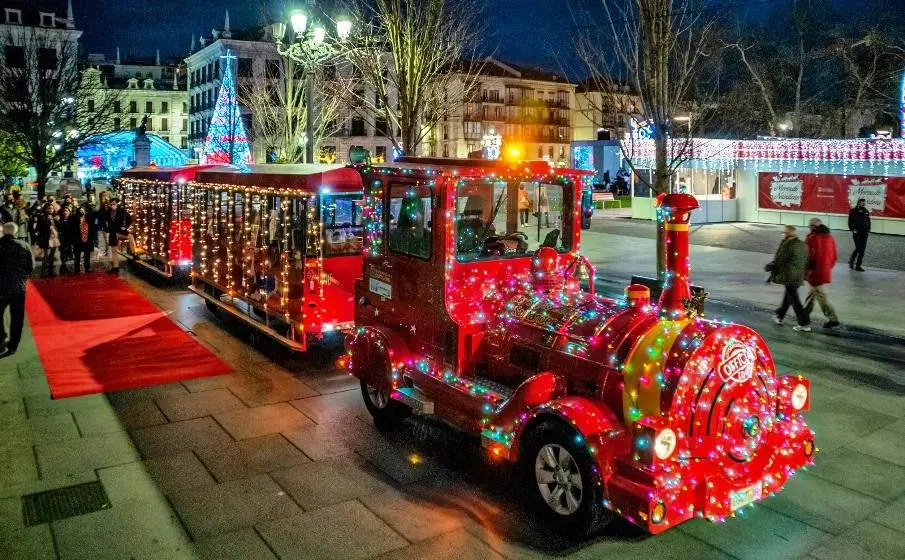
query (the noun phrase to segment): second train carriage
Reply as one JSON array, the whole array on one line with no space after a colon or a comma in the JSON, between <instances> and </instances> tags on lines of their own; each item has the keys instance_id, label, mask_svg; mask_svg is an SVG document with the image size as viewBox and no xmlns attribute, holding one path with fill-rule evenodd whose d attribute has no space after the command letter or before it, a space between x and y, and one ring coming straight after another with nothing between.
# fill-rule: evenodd
<instances>
[{"instance_id":1,"label":"second train carriage","mask_svg":"<svg viewBox=\"0 0 905 560\"><path fill-rule=\"evenodd\" d=\"M188 277L191 261L191 214L192 188L188 182L193 181L199 171L213 168L209 165L161 168L149 167L125 171L117 181L122 193L123 202L132 219L131 231L135 239L135 253L129 255L135 263L163 277Z\"/></svg>"},{"instance_id":2,"label":"second train carriage","mask_svg":"<svg viewBox=\"0 0 905 560\"><path fill-rule=\"evenodd\" d=\"M355 280L360 276L362 257L362 185L359 173L353 168L323 165L257 165L243 171L221 168L200 172L190 184L193 190L191 242L193 257L193 271L190 289L204 298L209 308L226 311L294 350L305 351L311 337L319 339L329 332L347 330L353 326Z\"/></svg>"}]
</instances>

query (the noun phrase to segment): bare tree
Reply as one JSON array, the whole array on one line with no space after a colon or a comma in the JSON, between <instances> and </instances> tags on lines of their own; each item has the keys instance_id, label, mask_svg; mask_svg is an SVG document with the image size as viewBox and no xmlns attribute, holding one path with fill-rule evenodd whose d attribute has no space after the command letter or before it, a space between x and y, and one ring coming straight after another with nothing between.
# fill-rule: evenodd
<instances>
[{"instance_id":1,"label":"bare tree","mask_svg":"<svg viewBox=\"0 0 905 560\"><path fill-rule=\"evenodd\" d=\"M370 2L360 1L353 6L356 34L353 40L342 43L342 56L353 66L353 83L349 89L348 105L362 119L369 121L391 141L395 149L405 154L417 155L420 147L446 115L460 108L462 102L475 87L482 63L477 55L480 11L477 0L374 0Z\"/></svg>"},{"instance_id":2,"label":"bare tree","mask_svg":"<svg viewBox=\"0 0 905 560\"><path fill-rule=\"evenodd\" d=\"M835 46L833 53L842 64L846 85L846 89L842 107L843 116L842 120L843 134L847 137L857 136L863 126L874 123L879 113L885 112L894 113L898 96L898 81L905 63L905 42L879 26L874 26L853 37L840 37ZM897 115L891 115L894 120Z\"/></svg>"},{"instance_id":3,"label":"bare tree","mask_svg":"<svg viewBox=\"0 0 905 560\"><path fill-rule=\"evenodd\" d=\"M608 22L604 25L605 41L591 33L578 42L578 52L587 67L592 81L603 92L616 91L623 79L640 101L640 113L648 122L654 146L654 160L650 175L639 173L635 163L635 134L622 144L623 155L639 180L657 194L669 192L676 168L688 157L694 117L696 81L713 47L712 39L717 17L706 0L600 0ZM662 224L658 222L658 248L657 275L663 280L665 272L664 234ZM684 116L689 120L677 124L676 117Z\"/></svg>"},{"instance_id":4,"label":"bare tree","mask_svg":"<svg viewBox=\"0 0 905 560\"><path fill-rule=\"evenodd\" d=\"M275 151L276 163L301 163L305 161L305 144L313 141L316 155L324 138L336 132L337 128L335 121L342 98L342 94L347 88L345 81L338 77L326 75L326 71L322 69L312 81L314 94L314 138L308 139L306 133L306 123L307 113L304 69L299 64L288 58L284 58L276 72L272 71L253 80L239 84L238 101L252 113L256 139Z\"/></svg>"},{"instance_id":5,"label":"bare tree","mask_svg":"<svg viewBox=\"0 0 905 560\"><path fill-rule=\"evenodd\" d=\"M98 71L80 71L78 65L78 50L76 41L62 41L44 29L23 27L16 29L5 43L13 47L7 50L7 61L0 69L0 127L25 149L18 153L25 164L33 166L36 172L38 194L43 197L50 174L70 165L78 148L90 142L99 134L110 130L115 106L120 94L103 86Z\"/></svg>"}]
</instances>

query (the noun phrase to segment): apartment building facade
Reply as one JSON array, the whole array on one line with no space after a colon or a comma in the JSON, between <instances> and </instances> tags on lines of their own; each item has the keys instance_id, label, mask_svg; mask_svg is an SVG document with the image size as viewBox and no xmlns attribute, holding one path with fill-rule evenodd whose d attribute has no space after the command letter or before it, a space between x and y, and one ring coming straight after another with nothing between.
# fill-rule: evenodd
<instances>
[{"instance_id":1,"label":"apartment building facade","mask_svg":"<svg viewBox=\"0 0 905 560\"><path fill-rule=\"evenodd\" d=\"M619 140L628 132L630 119L638 117L642 113L640 97L624 84L604 88L590 80L578 85L575 94L575 104L573 112L573 140L580 141L605 140Z\"/></svg>"},{"instance_id":2,"label":"apartment building facade","mask_svg":"<svg viewBox=\"0 0 905 560\"><path fill-rule=\"evenodd\" d=\"M569 142L572 138L572 109L576 84L570 83L554 73L541 70L525 68L489 57L484 62L472 96L462 100L461 107L450 111L447 119L443 121L433 135L430 148L432 155L444 157L466 157L481 150L486 136L498 135L502 137L503 148L508 156L526 159L544 159L561 165L568 161Z\"/></svg>"}]
</instances>

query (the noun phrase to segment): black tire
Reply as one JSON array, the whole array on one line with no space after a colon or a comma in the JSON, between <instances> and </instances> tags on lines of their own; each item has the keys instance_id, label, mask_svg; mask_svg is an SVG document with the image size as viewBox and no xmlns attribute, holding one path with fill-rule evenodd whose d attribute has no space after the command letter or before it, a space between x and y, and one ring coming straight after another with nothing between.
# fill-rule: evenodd
<instances>
[{"instance_id":1,"label":"black tire","mask_svg":"<svg viewBox=\"0 0 905 560\"><path fill-rule=\"evenodd\" d=\"M602 505L603 496L602 488L598 483L598 477L594 472L594 463L587 449L576 441L577 432L563 423L555 421L546 421L536 427L528 436L519 460L519 470L532 504L540 515L561 533L574 538L583 538L606 526L614 517L613 513ZM549 496L544 496L541 487L541 475L536 472L538 468L549 472L551 477L559 477L559 481L569 484L567 488L555 480L545 484ZM550 466L548 451L553 453L554 462L560 467L567 465L573 475L568 477L563 474L566 469L559 470ZM580 475L580 490L575 483L574 474ZM556 449L567 452L568 456L557 453ZM546 457L538 457L543 452Z\"/></svg>"},{"instance_id":2,"label":"black tire","mask_svg":"<svg viewBox=\"0 0 905 560\"><path fill-rule=\"evenodd\" d=\"M370 386L361 380L361 390L364 402L367 409L373 418L376 426L380 429L393 429L399 426L403 420L409 417L412 412L411 408L397 401L390 399L388 394L384 394Z\"/></svg>"},{"instance_id":3,"label":"black tire","mask_svg":"<svg viewBox=\"0 0 905 560\"><path fill-rule=\"evenodd\" d=\"M220 309L219 308L215 303L209 300L205 299L204 298L205 305L210 312L215 315L218 315Z\"/></svg>"}]
</instances>

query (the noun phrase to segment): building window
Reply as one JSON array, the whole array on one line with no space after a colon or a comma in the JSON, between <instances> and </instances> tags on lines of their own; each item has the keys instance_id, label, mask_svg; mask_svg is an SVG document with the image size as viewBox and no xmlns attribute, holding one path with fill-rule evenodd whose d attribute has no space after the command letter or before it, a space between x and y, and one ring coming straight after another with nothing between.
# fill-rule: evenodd
<instances>
[{"instance_id":1,"label":"building window","mask_svg":"<svg viewBox=\"0 0 905 560\"><path fill-rule=\"evenodd\" d=\"M121 107L121 101L117 100L115 102L114 100L114 105L113 112L116 113L120 113L122 112Z\"/></svg>"},{"instance_id":2,"label":"building window","mask_svg":"<svg viewBox=\"0 0 905 560\"><path fill-rule=\"evenodd\" d=\"M137 113L137 101L134 101L134 100L129 102L129 112L132 113Z\"/></svg>"},{"instance_id":3,"label":"building window","mask_svg":"<svg viewBox=\"0 0 905 560\"><path fill-rule=\"evenodd\" d=\"M188 145L187 144L187 138L183 136L181 139L180 146L181 149L187 149Z\"/></svg>"},{"instance_id":4,"label":"building window","mask_svg":"<svg viewBox=\"0 0 905 560\"><path fill-rule=\"evenodd\" d=\"M153 113L153 102L151 101L146 101L145 110L146 113Z\"/></svg>"},{"instance_id":5,"label":"building window","mask_svg":"<svg viewBox=\"0 0 905 560\"><path fill-rule=\"evenodd\" d=\"M131 117L129 120L129 125L130 129L134 129L137 128L137 120L135 117Z\"/></svg>"},{"instance_id":6,"label":"building window","mask_svg":"<svg viewBox=\"0 0 905 560\"><path fill-rule=\"evenodd\" d=\"M38 59L38 68L41 70L51 70L57 67L57 51L53 48L39 48L37 53Z\"/></svg>"},{"instance_id":7,"label":"building window","mask_svg":"<svg viewBox=\"0 0 905 560\"><path fill-rule=\"evenodd\" d=\"M181 132L187 132L188 128L188 119L183 117L182 122Z\"/></svg>"},{"instance_id":8,"label":"building window","mask_svg":"<svg viewBox=\"0 0 905 560\"><path fill-rule=\"evenodd\" d=\"M88 101L87 99L87 110L92 113L95 111L95 102L93 99L89 99Z\"/></svg>"},{"instance_id":9,"label":"building window","mask_svg":"<svg viewBox=\"0 0 905 560\"><path fill-rule=\"evenodd\" d=\"M386 146L376 146L376 152L375 150L376 157L378 162L386 162L386 158L387 150Z\"/></svg>"},{"instance_id":10,"label":"building window","mask_svg":"<svg viewBox=\"0 0 905 560\"><path fill-rule=\"evenodd\" d=\"M40 12L40 27L55 27L55 13Z\"/></svg>"},{"instance_id":11,"label":"building window","mask_svg":"<svg viewBox=\"0 0 905 560\"><path fill-rule=\"evenodd\" d=\"M169 112L169 103L165 101L161 101L161 108L160 112L165 114Z\"/></svg>"},{"instance_id":12,"label":"building window","mask_svg":"<svg viewBox=\"0 0 905 560\"><path fill-rule=\"evenodd\" d=\"M267 78L274 79L278 79L281 75L281 63L279 60L267 59L265 69L265 74Z\"/></svg>"},{"instance_id":13,"label":"building window","mask_svg":"<svg viewBox=\"0 0 905 560\"><path fill-rule=\"evenodd\" d=\"M555 147L551 146L549 147L548 148L548 155L551 160L554 158L554 148Z\"/></svg>"},{"instance_id":14,"label":"building window","mask_svg":"<svg viewBox=\"0 0 905 560\"><path fill-rule=\"evenodd\" d=\"M161 125L160 130L163 131L169 131L168 120L167 118L162 118L161 121ZM551 149L551 158L552 156L552 147Z\"/></svg>"},{"instance_id":15,"label":"building window","mask_svg":"<svg viewBox=\"0 0 905 560\"><path fill-rule=\"evenodd\" d=\"M183 114L187 114L188 112L188 107L186 102L183 102L182 105L182 112Z\"/></svg>"},{"instance_id":16,"label":"building window","mask_svg":"<svg viewBox=\"0 0 905 560\"><path fill-rule=\"evenodd\" d=\"M16 46L5 46L4 49L5 65L9 68L25 68L25 54L24 47Z\"/></svg>"},{"instance_id":17,"label":"building window","mask_svg":"<svg viewBox=\"0 0 905 560\"><path fill-rule=\"evenodd\" d=\"M7 24L16 25L22 25L22 17L21 10L15 9L5 8L5 20Z\"/></svg>"},{"instance_id":18,"label":"building window","mask_svg":"<svg viewBox=\"0 0 905 560\"><path fill-rule=\"evenodd\" d=\"M543 146L539 146L538 149L538 159L543 159Z\"/></svg>"},{"instance_id":19,"label":"building window","mask_svg":"<svg viewBox=\"0 0 905 560\"><path fill-rule=\"evenodd\" d=\"M116 130L120 130L121 126L121 120L118 116L113 119L113 129Z\"/></svg>"},{"instance_id":20,"label":"building window","mask_svg":"<svg viewBox=\"0 0 905 560\"><path fill-rule=\"evenodd\" d=\"M351 122L351 136L366 136L365 125L364 120L360 118L353 118Z\"/></svg>"},{"instance_id":21,"label":"building window","mask_svg":"<svg viewBox=\"0 0 905 560\"><path fill-rule=\"evenodd\" d=\"M253 59L249 58L238 58L238 68L237 73L239 77L249 78L253 76Z\"/></svg>"},{"instance_id":22,"label":"building window","mask_svg":"<svg viewBox=\"0 0 905 560\"><path fill-rule=\"evenodd\" d=\"M151 131L155 130L153 124L153 118L148 118L146 124L146 129L147 131Z\"/></svg>"}]
</instances>

